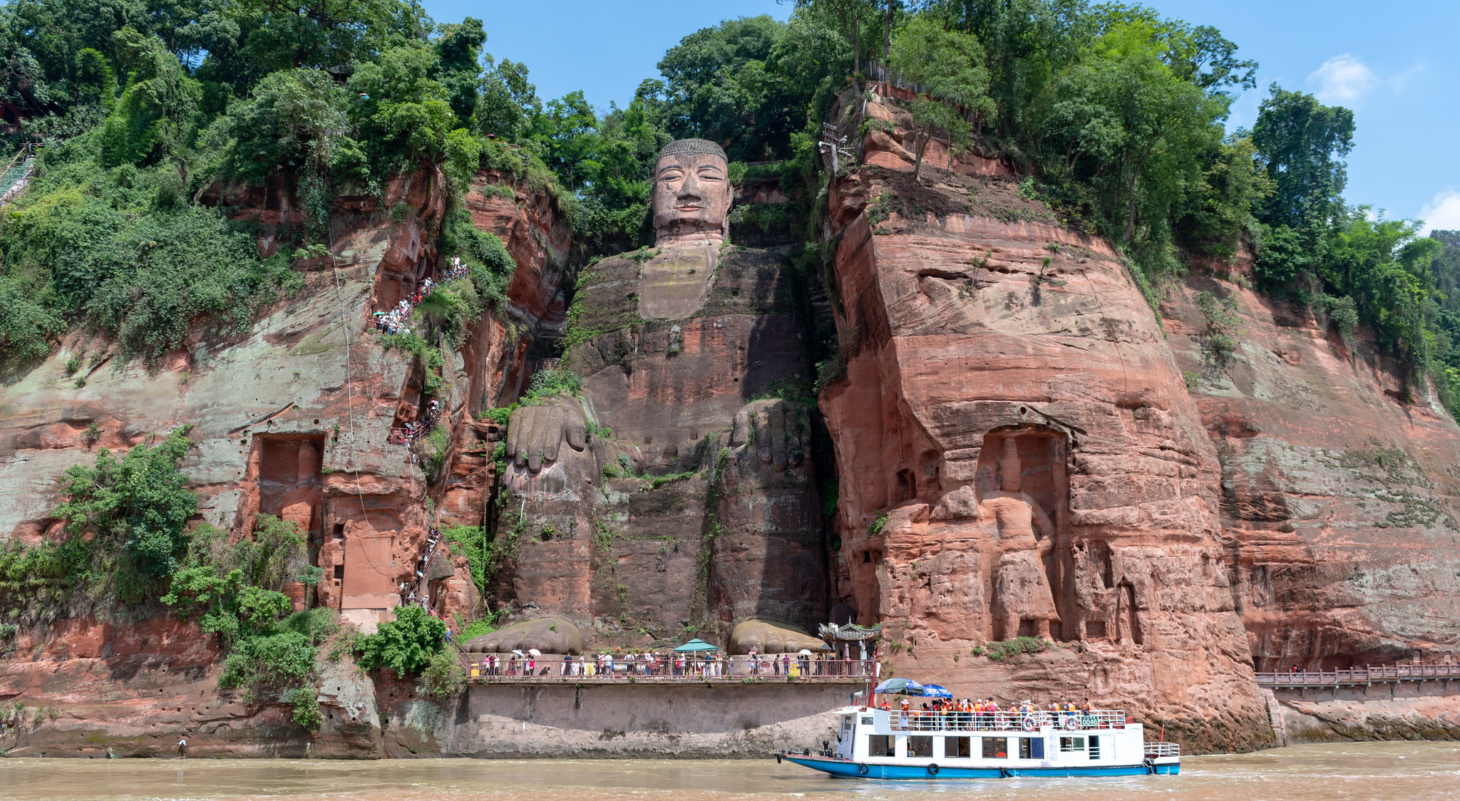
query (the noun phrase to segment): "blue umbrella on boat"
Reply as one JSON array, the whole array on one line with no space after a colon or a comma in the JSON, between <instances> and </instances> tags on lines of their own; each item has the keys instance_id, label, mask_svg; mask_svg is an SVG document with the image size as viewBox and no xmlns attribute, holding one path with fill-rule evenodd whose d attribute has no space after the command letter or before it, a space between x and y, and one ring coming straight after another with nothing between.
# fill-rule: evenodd
<instances>
[{"instance_id":1,"label":"blue umbrella on boat","mask_svg":"<svg viewBox=\"0 0 1460 801\"><path fill-rule=\"evenodd\" d=\"M877 694L897 694L918 695L923 693L923 686L913 680L902 678L892 678L881 683L874 689Z\"/></svg>"},{"instance_id":2,"label":"blue umbrella on boat","mask_svg":"<svg viewBox=\"0 0 1460 801\"><path fill-rule=\"evenodd\" d=\"M953 698L953 693L940 685L932 684L922 685L922 694L924 697L941 698Z\"/></svg>"}]
</instances>

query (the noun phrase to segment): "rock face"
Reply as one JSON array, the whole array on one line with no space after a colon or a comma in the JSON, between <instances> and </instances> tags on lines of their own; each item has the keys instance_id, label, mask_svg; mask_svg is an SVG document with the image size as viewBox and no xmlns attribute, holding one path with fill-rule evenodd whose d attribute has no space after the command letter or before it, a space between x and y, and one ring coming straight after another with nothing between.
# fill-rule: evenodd
<instances>
[{"instance_id":1,"label":"rock face","mask_svg":"<svg viewBox=\"0 0 1460 801\"><path fill-rule=\"evenodd\" d=\"M1193 374L1194 396L1221 462L1221 514L1228 572L1258 670L1329 669L1384 663L1454 649L1460 638L1460 551L1455 548L1460 529L1460 430L1424 387L1416 404L1402 404L1399 371L1363 333L1350 345L1307 312L1263 297L1244 287L1248 263L1196 272L1162 304L1170 339L1181 367ZM1209 324L1195 302L1200 291L1232 299L1240 318L1239 345L1227 370L1214 370L1201 364L1201 339Z\"/></svg>"},{"instance_id":2,"label":"rock face","mask_svg":"<svg viewBox=\"0 0 1460 801\"><path fill-rule=\"evenodd\" d=\"M187 738L189 757L373 757L383 755L374 686L348 659L326 665L320 678L319 701L324 722L314 737L291 722L287 704L247 704L240 693L218 691L217 684L222 667L216 638L170 617L156 616L145 620L104 623L91 619L67 619L42 637L23 633L14 645L27 657L0 660L0 698L15 699L42 715L23 727L12 740L0 742L10 756L81 757L175 757L179 739Z\"/></svg>"},{"instance_id":3,"label":"rock face","mask_svg":"<svg viewBox=\"0 0 1460 801\"><path fill-rule=\"evenodd\" d=\"M368 630L414 592L444 615L481 605L466 559L430 534L439 525L482 525L493 544L492 601L530 616L474 645L568 653L682 637L690 628L734 652L799 650L821 622L882 624L884 672L936 678L959 696L1082 701L1125 709L1196 750L1244 750L1272 742L1271 718L1288 737L1454 736L1460 708L1451 689L1391 699L1261 697L1252 669L1329 669L1453 650L1460 616L1460 430L1429 396L1407 405L1398 373L1363 336L1347 344L1313 318L1244 289L1244 265L1201 265L1153 311L1108 242L1072 233L1043 205L1019 195L1007 164L932 146L915 181L904 111L873 98L861 162L830 180L820 246L824 272L787 260L772 231L759 232L764 249L727 244L728 169L713 143L683 143L656 167L655 222L663 247L609 257L572 271L572 232L552 201L480 174L463 201L476 227L499 234L516 264L503 307L480 317L437 376L445 445L396 445L398 430L428 413L427 374L407 355L383 347L369 316L397 303L438 267L432 234L446 210L440 175L428 168L389 184L384 197L340 198L331 231L336 257L303 264L305 290L279 303L240 341L196 337L154 373L112 359L105 343L76 335L45 363L0 392L0 536L30 542L55 534L56 477L100 448L128 448L186 422L198 445L185 462L207 522L246 537L261 513L294 521L307 531L325 577L316 591L286 587L295 605L325 604ZM0 696L57 713L21 736L27 755L164 755L185 735L193 755L299 756L748 754L817 741L845 688L742 688L755 719L735 715L724 690L569 689L474 688L449 712L416 696L413 681L358 675L348 663L323 669L321 736L307 740L282 706L251 706L216 689L220 653L213 639L162 614L146 620L76 618L20 631L0 665ZM259 248L270 253L300 217L279 183L209 196L259 223ZM1223 370L1202 363L1201 291L1234 298L1241 346ZM571 370L582 386L514 410L506 427L479 414L523 396L536 372ZM835 329L840 355L816 370L812 331ZM783 203L779 188L757 187L741 200ZM87 365L81 388L64 368L71 357Z\"/></svg>"},{"instance_id":4,"label":"rock face","mask_svg":"<svg viewBox=\"0 0 1460 801\"><path fill-rule=\"evenodd\" d=\"M202 518L239 538L248 535L261 512L296 521L307 533L323 577L313 601L370 630L413 592L424 595L437 613L472 612L481 602L464 559L429 537L434 525L481 522L497 470L488 452L503 435L499 427L473 419L528 374L526 333L564 323L562 284L568 230L546 198L487 189L494 177L482 174L465 200L476 224L499 234L518 263L505 309L483 317L460 350L447 356L441 379L441 424L449 434L438 481L430 484L422 452L393 442L392 431L425 413L424 374L408 355L383 348L371 325L371 312L394 305L437 267L433 232L447 202L438 172L427 168L389 183L382 206L373 196L338 198L332 223L333 259L304 262L305 289L273 307L241 341L215 341L198 332L184 352L168 355L157 373L112 359L105 343L76 336L17 383L0 388L0 537L32 542L56 528L57 477L72 465L93 462L97 448L125 449L187 423L197 444L181 467L199 493ZM171 749L175 730L209 719L208 734L189 735L196 753L307 755L305 739L283 708L252 709L216 693L218 653L186 654L187 683L175 687L177 656L153 645L152 662L114 651L152 625L82 619L26 631L11 658L0 660L0 695L56 706L68 722L60 730L88 730L108 742L124 733L167 731L144 749ZM266 253L278 247L277 231L301 223L288 188L277 183L210 197L259 223L259 247ZM354 698L329 715L353 734L331 747L340 754L380 754L380 724L376 712L370 680L358 688L341 678L338 691ZM75 686L89 697L137 701L136 705L76 706ZM72 356L88 366L80 389L64 368ZM17 656L39 643L43 662L24 662ZM76 657L79 626L93 654ZM166 710L174 691L192 699ZM293 586L297 602L306 600L303 586ZM217 639L190 631L199 644Z\"/></svg>"},{"instance_id":5,"label":"rock face","mask_svg":"<svg viewBox=\"0 0 1460 801\"><path fill-rule=\"evenodd\" d=\"M928 169L923 184L911 181L911 163L888 161L833 182L831 204L845 376L822 391L821 406L836 446L840 483L835 598L855 606L859 623L881 622L893 642L897 670L943 671L974 655L982 643L1049 631L1061 647L1013 670L1002 666L946 674L956 695L987 696L991 678L999 699L1085 697L1164 721L1195 746L1253 747L1270 737L1222 559L1216 456L1150 307L1107 244L1040 221L1041 209L1024 207L1009 182Z\"/></svg>"}]
</instances>

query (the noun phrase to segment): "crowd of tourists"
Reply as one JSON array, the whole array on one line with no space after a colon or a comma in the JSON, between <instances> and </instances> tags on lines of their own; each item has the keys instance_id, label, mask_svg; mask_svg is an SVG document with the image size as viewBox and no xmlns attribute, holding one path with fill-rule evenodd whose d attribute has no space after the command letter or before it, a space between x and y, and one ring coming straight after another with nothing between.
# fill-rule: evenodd
<instances>
[{"instance_id":1,"label":"crowd of tourists","mask_svg":"<svg viewBox=\"0 0 1460 801\"><path fill-rule=\"evenodd\" d=\"M544 656L529 653L487 654L479 662L480 676L570 676L627 678L639 677L808 676L863 676L871 663L858 660L837 660L825 655L794 654L729 656L716 652L685 653L648 651L636 654L615 654Z\"/></svg>"},{"instance_id":2,"label":"crowd of tourists","mask_svg":"<svg viewBox=\"0 0 1460 801\"><path fill-rule=\"evenodd\" d=\"M1071 729L1090 728L1098 724L1092 718L1097 715L1087 699L1081 706L1069 701L1062 703L1051 702L1045 710L1028 700L1002 708L996 699L934 699L922 702L920 708L914 706L912 701L904 697L899 703L893 722L896 728L904 730L984 730L1018 728L1031 730L1040 725L1051 724ZM879 708L892 712L892 702L884 695Z\"/></svg>"},{"instance_id":3,"label":"crowd of tourists","mask_svg":"<svg viewBox=\"0 0 1460 801\"><path fill-rule=\"evenodd\" d=\"M408 422L400 428L392 429L388 440L390 444L409 446L417 442L434 428L440 417L440 404L438 399L432 399L428 404L425 414L418 420Z\"/></svg>"},{"instance_id":4,"label":"crowd of tourists","mask_svg":"<svg viewBox=\"0 0 1460 801\"><path fill-rule=\"evenodd\" d=\"M409 333L410 329L407 325L415 306L427 298L442 284L467 277L470 269L462 264L459 257L453 257L449 268L445 270L439 281L435 281L430 277L423 278L412 293L408 297L404 298L394 307L386 311L374 312L376 330L386 334Z\"/></svg>"},{"instance_id":5,"label":"crowd of tourists","mask_svg":"<svg viewBox=\"0 0 1460 801\"><path fill-rule=\"evenodd\" d=\"M433 528L430 533L426 546L414 569L415 588L408 589L407 585L403 582L399 588L401 593L406 596L406 605L415 605L418 601L425 609L427 605L423 586L424 580L424 573L441 537L439 529Z\"/></svg>"}]
</instances>

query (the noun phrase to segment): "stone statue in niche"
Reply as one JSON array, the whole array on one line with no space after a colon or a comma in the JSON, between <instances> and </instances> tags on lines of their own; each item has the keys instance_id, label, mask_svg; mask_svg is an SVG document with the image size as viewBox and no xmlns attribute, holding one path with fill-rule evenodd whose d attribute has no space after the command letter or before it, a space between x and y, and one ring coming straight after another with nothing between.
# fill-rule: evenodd
<instances>
[{"instance_id":1,"label":"stone statue in niche","mask_svg":"<svg viewBox=\"0 0 1460 801\"><path fill-rule=\"evenodd\" d=\"M675 140L662 149L656 161L651 200L656 247L660 252L643 263L639 274L638 312L644 319L680 319L692 315L702 307L718 263L718 252L728 231L729 212L734 191L729 179L727 158L721 146L704 139ZM518 466L530 465L535 473L543 462L556 462L560 443L569 439L574 452L582 452L583 411L579 405L565 402L518 408L509 421L507 456L516 458Z\"/></svg>"},{"instance_id":2,"label":"stone statue in niche","mask_svg":"<svg viewBox=\"0 0 1460 801\"><path fill-rule=\"evenodd\" d=\"M795 277L783 257L762 249L725 247L733 194L725 152L712 141L680 139L665 146L655 162L651 200L656 249L602 259L582 269L574 301L574 330L593 332L565 351L560 364L583 378L580 398L558 397L513 411L504 450L512 462L503 478L515 503L499 512L499 524L533 535L505 574L515 600L578 619L621 616L670 630L708 619L723 625L749 618L785 621L806 627L821 621L826 601L820 508L813 471L810 407L785 398L776 388L808 384L813 371L791 290ZM720 532L707 544L701 534L707 524ZM661 476L684 477L649 484Z\"/></svg>"},{"instance_id":3,"label":"stone statue in niche","mask_svg":"<svg viewBox=\"0 0 1460 801\"><path fill-rule=\"evenodd\" d=\"M1021 490L1021 465L1015 437L1009 437L1003 440L1003 449L998 465L998 489L989 492L979 503L980 517L992 523L997 532L1000 556L995 570L995 609L996 635L1008 640L1020 634L1021 622L1029 622L1033 636L1050 638L1050 624L1060 620L1043 559L1053 551L1055 527L1049 517L1033 498Z\"/></svg>"}]
</instances>

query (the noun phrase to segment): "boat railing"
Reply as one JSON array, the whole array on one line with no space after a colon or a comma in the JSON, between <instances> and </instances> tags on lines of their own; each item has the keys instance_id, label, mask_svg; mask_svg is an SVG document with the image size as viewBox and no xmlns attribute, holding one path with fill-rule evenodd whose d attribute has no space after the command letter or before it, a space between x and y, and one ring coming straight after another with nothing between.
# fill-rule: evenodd
<instances>
[{"instance_id":1,"label":"boat railing","mask_svg":"<svg viewBox=\"0 0 1460 801\"><path fill-rule=\"evenodd\" d=\"M521 656L510 654L461 653L461 658L471 680L498 681L589 679L600 681L685 681L804 678L809 679L867 678L875 675L876 660L826 659L794 655L720 656L707 660L701 657L665 654L625 656L615 655L611 661L590 655L565 660L563 655Z\"/></svg>"},{"instance_id":2,"label":"boat railing","mask_svg":"<svg viewBox=\"0 0 1460 801\"><path fill-rule=\"evenodd\" d=\"M1125 728L1127 719L1125 712L1120 710L1097 710L1069 712L1033 711L1026 713L1014 711L982 712L909 710L906 714L896 710L890 713L891 728L897 731L1004 731L1012 730L1034 731L1044 726L1052 726L1058 729L1076 731Z\"/></svg>"},{"instance_id":3,"label":"boat railing","mask_svg":"<svg viewBox=\"0 0 1460 801\"><path fill-rule=\"evenodd\" d=\"M1149 741L1144 743L1144 755L1149 758L1166 757L1179 757L1181 751L1179 743L1162 741L1158 742Z\"/></svg>"}]
</instances>

